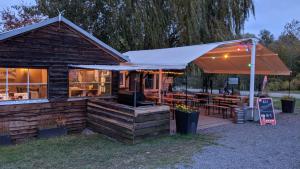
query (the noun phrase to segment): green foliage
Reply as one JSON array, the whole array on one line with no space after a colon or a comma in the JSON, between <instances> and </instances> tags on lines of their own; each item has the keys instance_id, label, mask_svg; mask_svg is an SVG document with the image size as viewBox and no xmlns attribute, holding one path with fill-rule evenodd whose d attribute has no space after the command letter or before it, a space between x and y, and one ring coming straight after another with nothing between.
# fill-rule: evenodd
<instances>
[{"instance_id":1,"label":"green foliage","mask_svg":"<svg viewBox=\"0 0 300 169\"><path fill-rule=\"evenodd\" d=\"M274 42L274 37L273 33L272 35L270 31L266 30L261 30L259 35L260 43L261 43L265 46L267 47Z\"/></svg>"},{"instance_id":2,"label":"green foliage","mask_svg":"<svg viewBox=\"0 0 300 169\"><path fill-rule=\"evenodd\" d=\"M244 26L245 21L254 10L253 0L167 0L163 1L151 0L84 0L70 0L66 1L56 0L36 0L37 5L30 7L51 18L58 15L58 11L64 11L64 16L83 28L87 30L100 39L115 48L122 51L170 47L204 43L232 39L239 35Z\"/></svg>"},{"instance_id":3,"label":"green foliage","mask_svg":"<svg viewBox=\"0 0 300 169\"><path fill-rule=\"evenodd\" d=\"M30 24L39 22L44 19L47 18L41 14L37 7L33 6L27 6L23 4L22 4L18 6L15 5L10 8L7 8L2 11L1 12L1 19L5 22L1 23L2 27L2 30L0 31L6 31L14 29L25 26Z\"/></svg>"},{"instance_id":4,"label":"green foliage","mask_svg":"<svg viewBox=\"0 0 300 169\"><path fill-rule=\"evenodd\" d=\"M293 77L299 73L300 67L300 22L295 20L291 22L286 24L286 25L283 32L277 41L274 42L269 45L270 49L276 53L278 53L279 56L290 69L293 73L292 75Z\"/></svg>"},{"instance_id":5,"label":"green foliage","mask_svg":"<svg viewBox=\"0 0 300 169\"><path fill-rule=\"evenodd\" d=\"M284 96L280 99L283 100L295 101L295 97L291 96Z\"/></svg>"},{"instance_id":6,"label":"green foliage","mask_svg":"<svg viewBox=\"0 0 300 169\"><path fill-rule=\"evenodd\" d=\"M187 106L183 104L179 104L181 105L176 105L176 109L182 112L187 113L193 113L194 111L190 108Z\"/></svg>"},{"instance_id":7,"label":"green foliage","mask_svg":"<svg viewBox=\"0 0 300 169\"><path fill-rule=\"evenodd\" d=\"M291 80L287 79L288 80L283 80L279 78L271 78L270 81L267 86L270 91L286 91L290 89L291 90L300 90L300 74L297 75L293 78Z\"/></svg>"}]
</instances>

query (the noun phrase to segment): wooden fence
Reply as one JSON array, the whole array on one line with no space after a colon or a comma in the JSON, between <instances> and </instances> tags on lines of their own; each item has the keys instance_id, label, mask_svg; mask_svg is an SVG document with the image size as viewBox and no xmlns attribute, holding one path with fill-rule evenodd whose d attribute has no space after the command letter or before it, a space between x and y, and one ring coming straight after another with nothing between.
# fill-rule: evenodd
<instances>
[{"instance_id":1,"label":"wooden fence","mask_svg":"<svg viewBox=\"0 0 300 169\"><path fill-rule=\"evenodd\" d=\"M127 143L133 144L141 141L142 139L164 134L168 134L170 129L170 122L169 120L170 116L169 107L165 106L156 106L135 108L113 102L98 100L89 100L87 104L87 126L93 130L108 136L122 142Z\"/></svg>"}]
</instances>

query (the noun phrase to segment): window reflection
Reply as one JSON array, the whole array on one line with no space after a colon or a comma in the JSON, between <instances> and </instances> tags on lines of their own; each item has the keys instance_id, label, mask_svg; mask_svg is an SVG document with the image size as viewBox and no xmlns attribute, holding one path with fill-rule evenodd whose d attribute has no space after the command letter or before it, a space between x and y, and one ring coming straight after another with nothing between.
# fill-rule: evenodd
<instances>
[{"instance_id":1,"label":"window reflection","mask_svg":"<svg viewBox=\"0 0 300 169\"><path fill-rule=\"evenodd\" d=\"M17 100L38 99L47 98L47 70L45 69L39 69L17 68L0 68L0 101L7 100Z\"/></svg>"},{"instance_id":2,"label":"window reflection","mask_svg":"<svg viewBox=\"0 0 300 169\"><path fill-rule=\"evenodd\" d=\"M73 69L69 71L69 96L72 97L78 97L95 96L110 95L111 93L111 73L110 71L100 70L89 70L77 69Z\"/></svg>"},{"instance_id":3,"label":"window reflection","mask_svg":"<svg viewBox=\"0 0 300 169\"><path fill-rule=\"evenodd\" d=\"M0 68L0 101L2 100L6 100L6 69L4 68Z\"/></svg>"}]
</instances>

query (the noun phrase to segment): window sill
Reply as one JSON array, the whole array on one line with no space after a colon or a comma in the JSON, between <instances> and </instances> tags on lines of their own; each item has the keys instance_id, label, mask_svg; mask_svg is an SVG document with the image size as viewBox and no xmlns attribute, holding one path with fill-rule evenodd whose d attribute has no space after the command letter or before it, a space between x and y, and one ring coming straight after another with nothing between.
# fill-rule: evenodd
<instances>
[{"instance_id":1,"label":"window sill","mask_svg":"<svg viewBox=\"0 0 300 169\"><path fill-rule=\"evenodd\" d=\"M83 97L72 97L68 98L67 102L68 101L76 101L80 100L95 99L115 99L118 97L111 95L113 96L97 96Z\"/></svg>"},{"instance_id":2,"label":"window sill","mask_svg":"<svg viewBox=\"0 0 300 169\"><path fill-rule=\"evenodd\" d=\"M0 106L3 105L12 105L27 104L42 103L47 103L50 101L47 99L38 99L34 100L22 100L6 101L0 101Z\"/></svg>"}]
</instances>

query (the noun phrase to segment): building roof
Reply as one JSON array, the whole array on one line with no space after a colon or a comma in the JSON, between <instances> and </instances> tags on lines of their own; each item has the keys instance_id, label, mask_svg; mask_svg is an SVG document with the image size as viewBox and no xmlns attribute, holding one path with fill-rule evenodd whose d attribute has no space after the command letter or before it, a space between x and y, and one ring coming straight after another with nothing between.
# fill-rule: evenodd
<instances>
[{"instance_id":1,"label":"building roof","mask_svg":"<svg viewBox=\"0 0 300 169\"><path fill-rule=\"evenodd\" d=\"M127 70L127 71L144 70L177 70L181 70L185 69L185 67L181 67L169 65L139 65L127 64L125 65L68 65L69 67L78 68L89 69L106 70L124 71Z\"/></svg>"},{"instance_id":2,"label":"building roof","mask_svg":"<svg viewBox=\"0 0 300 169\"><path fill-rule=\"evenodd\" d=\"M120 60L125 61L130 61L126 57L116 50L103 42L88 32L84 30L67 19L62 16L58 16L53 18L47 19L38 23L33 24L19 28L9 31L5 32L0 34L0 41L2 41L19 35L27 32L41 28L54 23L57 22L62 22L69 26L78 32L89 40L90 40L100 47L102 48L113 55L113 56L117 56Z\"/></svg>"}]
</instances>

